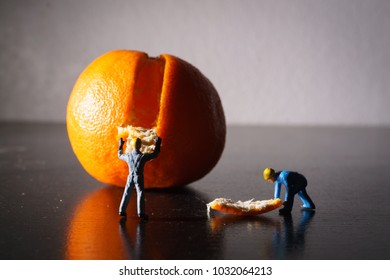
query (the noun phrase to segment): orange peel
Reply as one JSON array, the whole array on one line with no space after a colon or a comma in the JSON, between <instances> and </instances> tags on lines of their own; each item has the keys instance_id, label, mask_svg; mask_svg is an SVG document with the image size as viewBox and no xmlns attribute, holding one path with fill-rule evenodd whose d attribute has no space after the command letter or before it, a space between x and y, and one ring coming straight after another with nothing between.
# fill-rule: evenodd
<instances>
[{"instance_id":1,"label":"orange peel","mask_svg":"<svg viewBox=\"0 0 390 280\"><path fill-rule=\"evenodd\" d=\"M208 214L211 209L226 213L243 216L250 216L259 215L273 210L278 208L282 205L282 201L280 199L258 200L256 201L253 199L245 201L239 201L241 200L235 201L230 199L224 198L218 198L207 204L208 210Z\"/></svg>"}]
</instances>

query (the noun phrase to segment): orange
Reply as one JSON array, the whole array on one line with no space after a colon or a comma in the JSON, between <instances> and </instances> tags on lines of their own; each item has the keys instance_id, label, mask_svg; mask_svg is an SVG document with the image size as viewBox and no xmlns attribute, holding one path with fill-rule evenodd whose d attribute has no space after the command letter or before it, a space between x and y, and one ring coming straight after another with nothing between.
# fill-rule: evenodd
<instances>
[{"instance_id":1,"label":"orange","mask_svg":"<svg viewBox=\"0 0 390 280\"><path fill-rule=\"evenodd\" d=\"M132 126L155 130L162 139L161 151L158 157L146 164L144 172L146 188L178 186L188 184L201 178L211 171L218 161L224 149L226 133L225 116L220 98L212 83L194 66L177 57L166 54L153 58L142 52L125 50L118 50L109 52L97 58L81 73L72 90L68 104L66 118L68 135L74 152L81 164L88 173L101 182L121 186L125 185L128 172L127 164L118 158L118 127Z\"/></svg>"}]
</instances>

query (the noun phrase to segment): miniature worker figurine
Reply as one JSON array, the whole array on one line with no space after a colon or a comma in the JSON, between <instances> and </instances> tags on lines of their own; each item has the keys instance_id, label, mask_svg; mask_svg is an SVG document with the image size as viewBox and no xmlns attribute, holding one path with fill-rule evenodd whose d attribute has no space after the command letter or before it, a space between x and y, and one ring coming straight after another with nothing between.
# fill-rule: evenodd
<instances>
[{"instance_id":1,"label":"miniature worker figurine","mask_svg":"<svg viewBox=\"0 0 390 280\"><path fill-rule=\"evenodd\" d=\"M144 175L143 177L144 166L146 162L155 158L156 158L160 151L161 141L161 137L156 137L155 141L156 143L153 153L147 154L143 154L140 150L142 145L142 141L138 138L135 139L134 148L135 148L131 153L123 154L123 146L125 142L122 138L119 140L119 144L118 157L123 160L128 164L129 169L129 173L127 181L119 209L119 216L126 216L126 209L129 202L132 191L135 185L137 193L137 207L138 217L142 219L147 219L147 215L145 214L144 191Z\"/></svg>"},{"instance_id":2,"label":"miniature worker figurine","mask_svg":"<svg viewBox=\"0 0 390 280\"><path fill-rule=\"evenodd\" d=\"M314 210L315 206L313 202L309 196L306 191L307 181L305 177L301 174L297 172L289 171L282 171L276 172L271 168L266 168L263 173L264 179L269 182L274 183L275 189L274 198L280 198L281 185L283 184L286 188L285 200L283 204L285 207L279 210L280 214L287 214L291 213L295 196L297 193L303 203L302 210Z\"/></svg>"}]
</instances>

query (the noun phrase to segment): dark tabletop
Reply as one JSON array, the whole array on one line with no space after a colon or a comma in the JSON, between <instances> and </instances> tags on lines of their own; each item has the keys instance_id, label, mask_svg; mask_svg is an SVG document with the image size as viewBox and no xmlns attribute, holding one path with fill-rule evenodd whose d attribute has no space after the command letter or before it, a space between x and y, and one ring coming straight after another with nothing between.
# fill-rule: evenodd
<instances>
[{"instance_id":1,"label":"dark tabletop","mask_svg":"<svg viewBox=\"0 0 390 280\"><path fill-rule=\"evenodd\" d=\"M204 178L187 186L164 190L146 190L146 210L150 218L147 222L139 221L131 214L126 220L120 219L117 212L123 189L98 182L85 172L72 152L64 124L0 123L0 259L322 259L390 259L390 128L308 127L303 128L283 127L228 127L226 148L218 165ZM206 204L219 196L236 200L268 199L273 197L273 185L264 181L262 177L262 170L269 166L279 170L284 169L298 171L308 177L307 191L317 206L316 212L300 211L300 198L296 197L291 216L280 216L277 210L250 218L226 215L212 211L208 217ZM128 210L129 214L135 212L135 195L133 195Z\"/></svg>"}]
</instances>

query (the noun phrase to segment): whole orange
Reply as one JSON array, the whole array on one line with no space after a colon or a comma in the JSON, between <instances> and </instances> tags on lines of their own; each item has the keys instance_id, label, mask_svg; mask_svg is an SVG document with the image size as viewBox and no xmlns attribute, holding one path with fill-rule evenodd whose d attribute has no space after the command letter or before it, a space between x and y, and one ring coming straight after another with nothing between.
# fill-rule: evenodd
<instances>
[{"instance_id":1,"label":"whole orange","mask_svg":"<svg viewBox=\"0 0 390 280\"><path fill-rule=\"evenodd\" d=\"M177 57L166 54L153 58L142 52L125 50L119 50L106 53L95 60L81 73L71 93L67 108L66 122L70 142L75 154L86 171L99 181L120 186L125 186L128 173L127 163L118 159L118 132L117 127L129 125L137 127L153 128L162 139L161 151L158 157L146 164L144 172L146 188L178 186L188 184L205 176L217 163L224 149L226 133L226 127L223 109L218 93L210 81L194 66Z\"/></svg>"}]
</instances>

